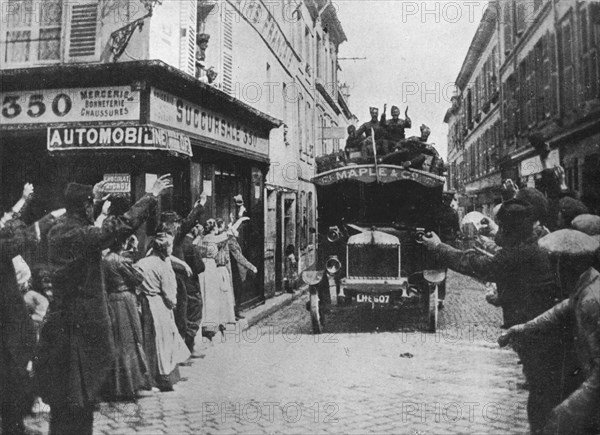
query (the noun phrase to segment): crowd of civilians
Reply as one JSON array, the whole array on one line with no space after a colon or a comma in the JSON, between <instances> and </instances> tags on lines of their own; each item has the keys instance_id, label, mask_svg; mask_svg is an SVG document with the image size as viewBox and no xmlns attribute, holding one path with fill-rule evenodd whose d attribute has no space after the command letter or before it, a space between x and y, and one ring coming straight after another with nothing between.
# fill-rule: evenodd
<instances>
[{"instance_id":1,"label":"crowd of civilians","mask_svg":"<svg viewBox=\"0 0 600 435\"><path fill-rule=\"evenodd\" d=\"M232 263L242 283L258 271L244 256L238 240L240 226L248 220L241 195L234 197L237 207L228 224L222 219L205 218L206 195L201 195L188 216L182 219L176 212L163 212L145 248L141 248L135 233L156 209L158 197L173 185L170 176L166 175L156 181L150 192L131 205L127 196L106 195L104 181L93 186L70 183L64 193L64 209L56 210L29 226L21 220L22 211L33 198L33 186L26 183L21 199L0 220L0 377L2 434L25 433L23 417L32 412L50 412L50 434L92 434L94 408L99 401L131 401L142 396L173 390L180 377L178 366L191 364L191 359L204 357L195 347L198 332L209 339L241 318L237 310L232 274Z\"/></svg>"},{"instance_id":2,"label":"crowd of civilians","mask_svg":"<svg viewBox=\"0 0 600 435\"><path fill-rule=\"evenodd\" d=\"M549 147L539 136L531 139L543 165L539 189L528 187L519 189L510 179L503 184L503 202L495 207L493 216L478 218L475 222L463 219L467 227L474 224L478 229L477 247L461 250L442 242L436 233L424 238L424 243L440 265L489 283L495 283L495 288L485 296L488 302L502 309L505 331L498 339L500 346L511 345L518 355L526 380L524 387L529 391L527 410L531 434L600 434L600 216L594 214L566 187L563 168L550 166L548 162Z\"/></svg>"}]
</instances>

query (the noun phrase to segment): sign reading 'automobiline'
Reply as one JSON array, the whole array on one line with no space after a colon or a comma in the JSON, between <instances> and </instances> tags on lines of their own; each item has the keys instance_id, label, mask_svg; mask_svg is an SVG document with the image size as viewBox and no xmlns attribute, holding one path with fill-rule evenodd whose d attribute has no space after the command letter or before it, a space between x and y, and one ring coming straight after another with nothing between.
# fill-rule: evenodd
<instances>
[{"instance_id":1,"label":"sign reading 'automobiline'","mask_svg":"<svg viewBox=\"0 0 600 435\"><path fill-rule=\"evenodd\" d=\"M81 122L94 121L113 121L140 120L140 92L131 90L130 86L116 86L114 87L100 87L61 89L54 89L27 91L13 91L0 93L2 107L0 121L0 125Z\"/></svg>"},{"instance_id":2,"label":"sign reading 'automobiline'","mask_svg":"<svg viewBox=\"0 0 600 435\"><path fill-rule=\"evenodd\" d=\"M150 99L150 122L182 130L201 138L213 139L243 149L266 156L269 154L268 139L259 137L251 128L223 115L203 108L197 105L152 87Z\"/></svg>"},{"instance_id":3,"label":"sign reading 'automobiline'","mask_svg":"<svg viewBox=\"0 0 600 435\"><path fill-rule=\"evenodd\" d=\"M192 155L190 139L187 135L158 127L142 126L133 126L129 127L89 127L57 128L51 127L47 129L47 147L49 151L83 149L109 149L130 148L154 150L167 150L190 156Z\"/></svg>"}]
</instances>

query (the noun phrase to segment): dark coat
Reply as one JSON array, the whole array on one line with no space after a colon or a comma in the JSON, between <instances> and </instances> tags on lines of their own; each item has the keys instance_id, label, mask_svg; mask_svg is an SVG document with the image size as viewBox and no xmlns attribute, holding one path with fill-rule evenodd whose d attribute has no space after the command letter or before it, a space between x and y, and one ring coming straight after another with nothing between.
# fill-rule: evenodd
<instances>
[{"instance_id":1,"label":"dark coat","mask_svg":"<svg viewBox=\"0 0 600 435\"><path fill-rule=\"evenodd\" d=\"M36 342L36 330L16 281L12 258L35 250L40 240L36 235L35 226L16 231L8 237L0 239L0 391L0 395L3 405L11 403L27 407L32 403L26 401L29 394L28 387L30 380L26 367L33 358ZM54 218L50 214L37 223L42 239L54 222ZM21 414L29 410L22 408Z\"/></svg>"},{"instance_id":2,"label":"dark coat","mask_svg":"<svg viewBox=\"0 0 600 435\"><path fill-rule=\"evenodd\" d=\"M231 260L236 265L237 271L242 282L246 280L247 274L249 271L253 269L253 265L246 258L243 254L239 243L236 237L231 234L228 239L228 248Z\"/></svg>"},{"instance_id":3,"label":"dark coat","mask_svg":"<svg viewBox=\"0 0 600 435\"><path fill-rule=\"evenodd\" d=\"M563 299L560 289L555 283L553 271L548 254L538 247L536 239L533 238L515 247L505 247L492 257L474 250L461 251L443 243L439 245L435 252L438 265L452 269L460 273L480 279L484 281L496 283L499 298L498 303L503 308L504 322L504 327L508 327L531 320L551 307L557 302Z\"/></svg>"},{"instance_id":4,"label":"dark coat","mask_svg":"<svg viewBox=\"0 0 600 435\"><path fill-rule=\"evenodd\" d=\"M573 332L575 339L578 359L585 376L585 380L581 386L563 402L553 410L544 432L550 434L577 434L598 433L600 429L600 273L591 267L582 274L577 284L576 289L571 298L562 302L533 320L524 325L524 333L542 332L563 325L570 325L573 320L575 325Z\"/></svg>"},{"instance_id":5,"label":"dark coat","mask_svg":"<svg viewBox=\"0 0 600 435\"><path fill-rule=\"evenodd\" d=\"M49 405L83 407L88 406L98 401L101 388L112 366L114 358L114 347L108 311L104 277L101 270L102 250L111 246L118 237L124 237L134 232L144 221L150 208L156 201L152 195L145 195L123 216L106 218L101 229L90 225L81 217L70 214L66 215L53 227L48 236L50 266L54 268L54 287L56 306L42 331L39 353L35 366L42 397Z\"/></svg>"}]
</instances>

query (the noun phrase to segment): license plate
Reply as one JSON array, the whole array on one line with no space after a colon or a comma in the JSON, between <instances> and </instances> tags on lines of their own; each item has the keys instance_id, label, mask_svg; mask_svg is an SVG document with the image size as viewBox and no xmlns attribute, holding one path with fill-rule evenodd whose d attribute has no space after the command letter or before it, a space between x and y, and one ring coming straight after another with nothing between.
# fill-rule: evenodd
<instances>
[{"instance_id":1,"label":"license plate","mask_svg":"<svg viewBox=\"0 0 600 435\"><path fill-rule=\"evenodd\" d=\"M390 302L390 295L380 295L364 294L358 293L356 296L356 300L359 304L360 302L373 303L377 303L386 304Z\"/></svg>"}]
</instances>

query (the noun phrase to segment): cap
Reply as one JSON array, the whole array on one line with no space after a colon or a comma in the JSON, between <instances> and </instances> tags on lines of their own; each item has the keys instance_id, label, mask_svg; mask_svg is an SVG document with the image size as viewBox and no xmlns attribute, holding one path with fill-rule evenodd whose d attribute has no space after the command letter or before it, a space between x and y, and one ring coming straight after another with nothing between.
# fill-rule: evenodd
<instances>
[{"instance_id":1,"label":"cap","mask_svg":"<svg viewBox=\"0 0 600 435\"><path fill-rule=\"evenodd\" d=\"M518 199L512 199L503 203L498 212L497 219L499 224L507 228L511 228L520 227L525 222L529 222L533 225L533 206L528 202Z\"/></svg>"},{"instance_id":2,"label":"cap","mask_svg":"<svg viewBox=\"0 0 600 435\"><path fill-rule=\"evenodd\" d=\"M496 216L496 220L499 225L499 229L495 237L496 244L503 247L512 246L517 244L533 235L533 207L528 203L524 201L516 199L512 199L503 203Z\"/></svg>"},{"instance_id":3,"label":"cap","mask_svg":"<svg viewBox=\"0 0 600 435\"><path fill-rule=\"evenodd\" d=\"M547 200L545 196L539 190L529 187L525 188L521 189L517 192L515 199L521 200L526 202L530 204L533 208L533 219L538 220L545 225L548 213L548 209L549 205Z\"/></svg>"},{"instance_id":4,"label":"cap","mask_svg":"<svg viewBox=\"0 0 600 435\"><path fill-rule=\"evenodd\" d=\"M566 225L570 225L573 219L578 216L589 212L586 206L580 201L576 199L569 197L562 197L559 202L559 209L563 216Z\"/></svg>"},{"instance_id":5,"label":"cap","mask_svg":"<svg viewBox=\"0 0 600 435\"><path fill-rule=\"evenodd\" d=\"M580 231L572 229L562 229L549 234L538 241L539 246L546 251L552 254L571 256L587 256L592 255L600 248L600 242L596 239Z\"/></svg>"},{"instance_id":6,"label":"cap","mask_svg":"<svg viewBox=\"0 0 600 435\"><path fill-rule=\"evenodd\" d=\"M572 220L571 225L572 228L587 234L591 236L595 236L600 235L600 216L589 214L582 214L577 216Z\"/></svg>"},{"instance_id":7,"label":"cap","mask_svg":"<svg viewBox=\"0 0 600 435\"><path fill-rule=\"evenodd\" d=\"M79 207L84 203L89 201L93 201L94 197L93 192L93 187L90 185L85 185L77 183L69 183L66 188L64 192L65 201L68 206L75 207Z\"/></svg>"}]
</instances>

